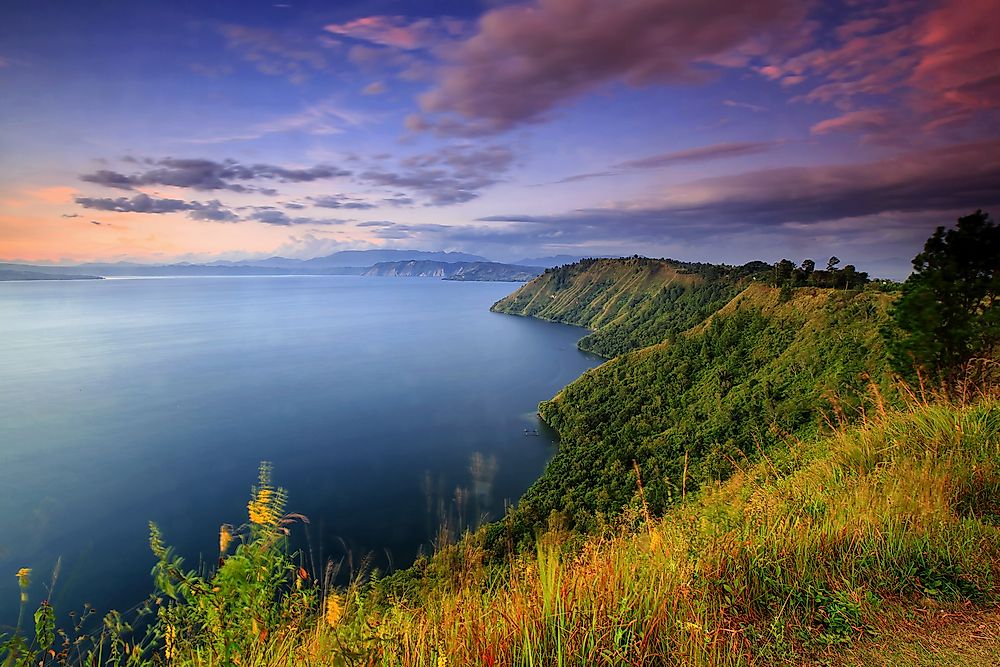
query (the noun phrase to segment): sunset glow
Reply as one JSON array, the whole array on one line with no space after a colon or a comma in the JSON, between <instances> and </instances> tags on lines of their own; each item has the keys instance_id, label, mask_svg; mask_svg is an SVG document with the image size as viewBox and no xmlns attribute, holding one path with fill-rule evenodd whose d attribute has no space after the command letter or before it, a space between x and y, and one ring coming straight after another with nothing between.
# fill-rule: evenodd
<instances>
[{"instance_id":1,"label":"sunset glow","mask_svg":"<svg viewBox=\"0 0 1000 667\"><path fill-rule=\"evenodd\" d=\"M640 254L729 262L838 254L883 276L902 277L928 231L972 210L1000 203L1000 59L992 33L996 0L796 2L792 1L670 0L405 3L358 1L334 3L62 3L9 5L0 26L0 260L33 262L136 261L199 261L283 256L306 258L342 250L379 247L468 251L502 261L555 253Z\"/></svg>"}]
</instances>

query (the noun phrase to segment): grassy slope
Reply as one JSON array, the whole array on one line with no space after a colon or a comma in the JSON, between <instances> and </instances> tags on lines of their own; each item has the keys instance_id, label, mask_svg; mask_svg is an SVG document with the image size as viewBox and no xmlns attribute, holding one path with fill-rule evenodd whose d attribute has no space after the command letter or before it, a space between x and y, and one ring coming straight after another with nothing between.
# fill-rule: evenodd
<instances>
[{"instance_id":1,"label":"grassy slope","mask_svg":"<svg viewBox=\"0 0 1000 667\"><path fill-rule=\"evenodd\" d=\"M496 312L533 317L587 327L595 331L580 341L580 348L608 358L663 341L697 324L736 295L754 275L762 274L763 268L757 263L739 267L727 267L640 258L587 260L550 270L498 302L491 308Z\"/></svg>"},{"instance_id":2,"label":"grassy slope","mask_svg":"<svg viewBox=\"0 0 1000 667\"><path fill-rule=\"evenodd\" d=\"M501 567L486 565L475 538L443 552L422 566L420 583L405 598L392 597L388 584L377 585L334 629L324 629L298 650L326 660L341 650L334 638L367 633L374 638L363 650L365 664L450 665L676 665L869 664L873 657L895 656L892 665L928 664L928 650L961 664L992 664L1000 655L998 644L957 640L928 648L918 618L969 615L968 628L978 629L970 604L986 609L997 601L1000 560L1000 402L987 400L970 407L922 405L900 412L877 413L866 424L780 449L720 485L702 490L658 520L644 521L640 512L627 527L570 547L566 534L550 533L541 539L536 553L515 558Z\"/></svg>"},{"instance_id":3,"label":"grassy slope","mask_svg":"<svg viewBox=\"0 0 1000 667\"><path fill-rule=\"evenodd\" d=\"M212 629L174 636L173 665L398 665L407 667L453 665L711 665L715 667L762 665L989 665L1000 659L1000 645L995 626L1000 584L1000 399L987 398L970 405L916 404L894 411L876 406L860 425L778 448L723 483L704 488L655 520L640 511L625 514L616 526L581 542L564 530L542 535L535 550L499 564L486 558L480 532L395 576L328 597L325 614L304 617L292 613L273 630L260 632L256 620L229 642L226 661L203 639Z\"/></svg>"},{"instance_id":4,"label":"grassy slope","mask_svg":"<svg viewBox=\"0 0 1000 667\"><path fill-rule=\"evenodd\" d=\"M796 289L790 301L783 301L778 289L753 284L704 323L676 339L618 357L589 372L540 407L541 414L561 435L560 449L543 474L522 499L514 515L517 539L530 539L532 529L547 522L553 509L562 513L575 526L593 530L600 523L598 515L614 516L636 499L635 460L645 480L647 501L655 514L703 482L727 478L735 464L793 436L803 438L818 433L826 417L840 411L852 416L868 391L867 372L879 379L885 372L884 350L877 330L884 319L888 296L875 293L808 288ZM493 528L494 539L500 539L499 529Z\"/></svg>"}]
</instances>

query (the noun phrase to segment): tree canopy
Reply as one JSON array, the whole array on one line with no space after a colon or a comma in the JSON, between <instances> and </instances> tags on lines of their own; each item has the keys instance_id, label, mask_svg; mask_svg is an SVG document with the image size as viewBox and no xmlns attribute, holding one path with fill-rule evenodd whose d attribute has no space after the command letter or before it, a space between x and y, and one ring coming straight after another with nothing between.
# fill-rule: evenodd
<instances>
[{"instance_id":1,"label":"tree canopy","mask_svg":"<svg viewBox=\"0 0 1000 667\"><path fill-rule=\"evenodd\" d=\"M892 314L899 331L891 345L894 368L904 377L913 378L919 373L925 380L951 391L962 379L982 379L980 374L994 372L989 367L1000 342L1000 316L994 306L1000 293L1000 230L987 213L980 210L958 219L954 228L939 227L926 242L923 251L913 259L913 272L904 285L902 294Z\"/></svg>"}]
</instances>

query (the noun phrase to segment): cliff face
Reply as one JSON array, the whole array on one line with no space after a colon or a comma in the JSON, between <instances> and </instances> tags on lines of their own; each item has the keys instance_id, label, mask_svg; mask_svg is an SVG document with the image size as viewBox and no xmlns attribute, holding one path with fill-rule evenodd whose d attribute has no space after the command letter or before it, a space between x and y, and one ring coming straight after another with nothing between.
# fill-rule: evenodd
<instances>
[{"instance_id":1,"label":"cliff face","mask_svg":"<svg viewBox=\"0 0 1000 667\"><path fill-rule=\"evenodd\" d=\"M519 266L490 262L446 262L419 260L396 262L386 262L375 264L362 275L369 276L394 277L431 277L449 280L478 281L499 281L522 282L532 279L541 273L541 268Z\"/></svg>"}]
</instances>

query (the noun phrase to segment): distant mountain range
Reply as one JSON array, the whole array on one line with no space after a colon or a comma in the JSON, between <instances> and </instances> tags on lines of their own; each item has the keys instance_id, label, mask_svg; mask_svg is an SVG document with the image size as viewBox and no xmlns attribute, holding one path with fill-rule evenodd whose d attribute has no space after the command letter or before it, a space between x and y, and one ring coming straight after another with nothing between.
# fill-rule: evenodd
<instances>
[{"instance_id":1,"label":"distant mountain range","mask_svg":"<svg viewBox=\"0 0 1000 667\"><path fill-rule=\"evenodd\" d=\"M553 257L554 263L545 263L546 258L536 258L532 263L515 265L493 262L481 256L457 252L437 252L410 250L353 250L305 260L281 257L272 257L258 260L218 261L201 264L185 262L171 264L107 263L87 263L71 266L52 266L0 263L0 280L86 279L104 277L149 276L233 276L256 275L394 275L433 276L457 280L527 281L541 273L539 269L558 265L565 256ZM373 268L382 265L398 265L394 268L383 267L373 272ZM408 267L397 266L403 264L413 264Z\"/></svg>"},{"instance_id":2,"label":"distant mountain range","mask_svg":"<svg viewBox=\"0 0 1000 667\"><path fill-rule=\"evenodd\" d=\"M100 280L101 276L69 273L49 273L38 270L28 270L17 268L8 268L6 267L18 265L0 265L0 281L52 280Z\"/></svg>"},{"instance_id":3,"label":"distant mountain range","mask_svg":"<svg viewBox=\"0 0 1000 667\"><path fill-rule=\"evenodd\" d=\"M294 268L325 268L370 267L378 263L418 260L445 262L490 262L486 257L458 252L442 252L389 249L391 250L353 250L336 252L330 255L304 260L279 257L273 257L261 260L243 260L235 262L214 262L213 265Z\"/></svg>"},{"instance_id":4,"label":"distant mountain range","mask_svg":"<svg viewBox=\"0 0 1000 667\"><path fill-rule=\"evenodd\" d=\"M541 274L542 268L506 264L486 261L476 262L447 262L423 260L412 260L396 262L384 262L375 264L362 275L369 276L396 277L435 277L447 280L525 282Z\"/></svg>"}]
</instances>

